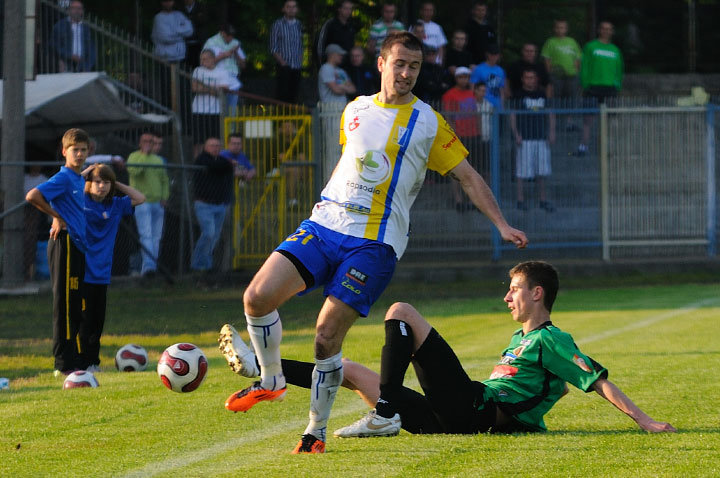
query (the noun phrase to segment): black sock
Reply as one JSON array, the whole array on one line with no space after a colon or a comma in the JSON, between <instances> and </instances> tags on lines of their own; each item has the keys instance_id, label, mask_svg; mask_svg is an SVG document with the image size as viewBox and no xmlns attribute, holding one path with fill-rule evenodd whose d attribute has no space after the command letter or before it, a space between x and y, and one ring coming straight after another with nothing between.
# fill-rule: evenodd
<instances>
[{"instance_id":1,"label":"black sock","mask_svg":"<svg viewBox=\"0 0 720 478\"><path fill-rule=\"evenodd\" d=\"M304 362L286 359L282 359L281 362L283 373L288 384L290 384L305 388L311 388L312 378L312 373L315 366L315 363Z\"/></svg>"},{"instance_id":2,"label":"black sock","mask_svg":"<svg viewBox=\"0 0 720 478\"><path fill-rule=\"evenodd\" d=\"M382 349L380 383L380 398L376 406L377 414L390 419L396 412L393 406L393 400L397 399L402 390L405 373L410 363L413 349L413 341L412 330L408 324L399 320L392 319L385 321L385 343Z\"/></svg>"}]
</instances>

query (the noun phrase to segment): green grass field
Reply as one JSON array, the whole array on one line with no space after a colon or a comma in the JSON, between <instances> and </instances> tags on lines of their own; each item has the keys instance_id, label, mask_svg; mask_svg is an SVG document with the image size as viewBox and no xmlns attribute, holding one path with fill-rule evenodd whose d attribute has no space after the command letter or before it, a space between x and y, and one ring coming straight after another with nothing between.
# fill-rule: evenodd
<instances>
[{"instance_id":1,"label":"green grass field","mask_svg":"<svg viewBox=\"0 0 720 478\"><path fill-rule=\"evenodd\" d=\"M229 321L242 329L240 288L203 290L193 287L135 289L111 288L99 388L62 391L62 380L53 377L50 350L50 296L0 299L0 377L11 378L11 390L0 392L0 476L508 476L720 476L720 421L717 371L720 367L720 345L716 339L720 314L720 282L682 285L561 290L553 315L554 323L573 335L581 349L610 369L610 378L655 419L671 422L678 430L678 434L651 435L641 431L632 421L594 393L586 394L574 388L546 417L549 434L494 436L414 436L404 432L394 438L344 440L329 438L325 456L295 456L290 454L307 422L309 391L291 386L284 403L262 403L246 414L231 414L222 407L229 394L248 385L250 380L233 375L216 349L216 334L222 324ZM383 334L382 317L389 304L396 300L410 300L450 342L472 378L485 379L516 327L501 301L503 288L477 290L473 285L392 285L371 315L355 324L346 341L344 355L378 370ZM179 341L193 342L204 350L210 363L207 381L194 393L178 394L164 388L153 369L164 347ZM318 294L290 301L281 311L285 329L282 349L284 357L311 360L314 317L322 298ZM143 373L118 373L111 367L115 349L130 342L141 344L150 352L151 366ZM339 391L329 426L330 431L353 422L367 410L358 397L346 390Z\"/></svg>"}]
</instances>

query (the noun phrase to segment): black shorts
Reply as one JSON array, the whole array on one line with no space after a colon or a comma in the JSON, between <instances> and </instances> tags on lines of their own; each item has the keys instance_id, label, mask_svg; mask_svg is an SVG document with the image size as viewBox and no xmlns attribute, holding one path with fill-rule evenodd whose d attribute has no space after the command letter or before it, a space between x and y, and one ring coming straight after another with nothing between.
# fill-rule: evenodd
<instances>
[{"instance_id":1,"label":"black shorts","mask_svg":"<svg viewBox=\"0 0 720 478\"><path fill-rule=\"evenodd\" d=\"M484 402L483 395L485 387L482 383L470 380L452 349L436 330L432 329L426 340L414 355L412 362L424 395L404 387L402 399L393 402L402 418L402 428L412 433L427 434L443 433L458 434L474 434L488 431L495 424L496 406L494 402Z\"/></svg>"},{"instance_id":2,"label":"black shorts","mask_svg":"<svg viewBox=\"0 0 720 478\"><path fill-rule=\"evenodd\" d=\"M606 99L612 97L616 97L618 92L617 88L610 86L599 86L590 86L583 91L584 105L586 107L596 107L597 105L605 103Z\"/></svg>"}]
</instances>

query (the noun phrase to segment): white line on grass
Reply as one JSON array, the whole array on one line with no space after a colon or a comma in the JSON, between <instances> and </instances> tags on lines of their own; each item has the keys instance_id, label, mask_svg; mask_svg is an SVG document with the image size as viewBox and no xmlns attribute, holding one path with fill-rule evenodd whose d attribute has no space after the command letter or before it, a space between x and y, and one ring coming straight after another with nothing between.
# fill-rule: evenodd
<instances>
[{"instance_id":1,"label":"white line on grass","mask_svg":"<svg viewBox=\"0 0 720 478\"><path fill-rule=\"evenodd\" d=\"M585 344L608 338L617 335L634 330L644 328L650 325L694 311L704 306L718 302L718 298L708 298L692 303L691 303L676 309L652 316L640 321L634 322L625 326L609 330L577 340L576 344Z\"/></svg>"},{"instance_id":2,"label":"white line on grass","mask_svg":"<svg viewBox=\"0 0 720 478\"><path fill-rule=\"evenodd\" d=\"M141 468L130 471L121 476L128 478L147 477L180 469L201 461L206 460L248 443L257 442L278 435L286 433L289 428L301 428L307 424L307 418L304 418L262 429L248 432L236 438L221 442L208 447L185 453L180 457L174 457L162 461L151 463ZM339 417L359 412L367 406L363 402L358 401L338 409L337 413L333 413L334 416Z\"/></svg>"},{"instance_id":3,"label":"white line on grass","mask_svg":"<svg viewBox=\"0 0 720 478\"><path fill-rule=\"evenodd\" d=\"M300 428L306 423L307 419L300 419L289 423L285 423L261 430L251 431L239 437L188 453L180 457L171 458L166 460L149 464L142 468L131 471L121 476L128 477L147 477L180 469L236 448L243 444L263 440L275 435L279 435L286 432L288 428ZM601 340L630 331L643 328L656 323L688 313L710 304L717 303L720 299L714 298L707 298L664 313L658 314L622 327L609 330L575 341L579 344L585 344ZM359 401L354 404L344 406L333 414L336 417L356 413L364 408L365 404Z\"/></svg>"}]
</instances>

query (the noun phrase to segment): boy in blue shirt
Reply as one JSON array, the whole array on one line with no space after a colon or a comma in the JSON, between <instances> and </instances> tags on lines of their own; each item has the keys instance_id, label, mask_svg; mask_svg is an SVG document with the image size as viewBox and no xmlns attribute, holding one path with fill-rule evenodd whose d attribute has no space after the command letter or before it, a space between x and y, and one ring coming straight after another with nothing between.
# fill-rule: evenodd
<instances>
[{"instance_id":1,"label":"boy in blue shirt","mask_svg":"<svg viewBox=\"0 0 720 478\"><path fill-rule=\"evenodd\" d=\"M26 194L26 200L40 210L53 218L48 245L48 256L53 294L53 352L56 374L62 373L67 375L74 370L85 367L79 362L77 339L78 330L82 320L82 289L85 267L86 235L86 222L84 210L84 195L85 179L80 175L84 163L88 155L89 135L83 130L75 128L66 131L62 139L62 153L65 158L65 165L47 181L32 189Z\"/></svg>"}]
</instances>

